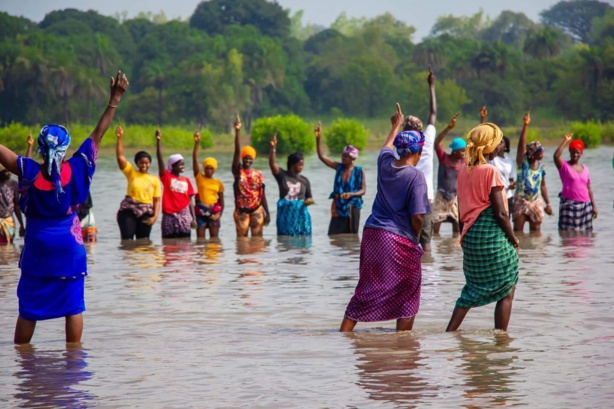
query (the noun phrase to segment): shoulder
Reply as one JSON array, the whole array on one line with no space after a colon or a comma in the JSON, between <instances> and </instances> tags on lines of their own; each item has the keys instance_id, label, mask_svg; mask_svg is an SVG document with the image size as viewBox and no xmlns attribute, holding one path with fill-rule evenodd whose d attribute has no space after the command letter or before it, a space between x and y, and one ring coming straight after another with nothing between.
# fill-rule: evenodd
<instances>
[{"instance_id":1,"label":"shoulder","mask_svg":"<svg viewBox=\"0 0 614 409\"><path fill-rule=\"evenodd\" d=\"M30 158L25 157L21 156L18 156L17 161L18 166L20 175L19 176L20 180L29 181L33 181L38 176L40 169L40 164L36 161Z\"/></svg>"},{"instance_id":2,"label":"shoulder","mask_svg":"<svg viewBox=\"0 0 614 409\"><path fill-rule=\"evenodd\" d=\"M436 135L436 129L434 125L432 124L428 124L424 131L425 138L434 138Z\"/></svg>"}]
</instances>

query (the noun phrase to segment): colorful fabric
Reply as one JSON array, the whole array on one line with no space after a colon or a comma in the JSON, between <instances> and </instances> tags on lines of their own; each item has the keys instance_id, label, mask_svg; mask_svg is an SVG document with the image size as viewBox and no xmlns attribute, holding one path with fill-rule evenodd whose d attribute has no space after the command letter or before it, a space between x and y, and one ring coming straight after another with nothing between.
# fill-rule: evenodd
<instances>
[{"instance_id":1,"label":"colorful fabric","mask_svg":"<svg viewBox=\"0 0 614 409\"><path fill-rule=\"evenodd\" d=\"M421 257L423 252L420 246L405 237L381 229L371 228L364 228L361 244L359 274L359 280L355 292L346 309L345 316L355 321L364 322L384 321L414 317L419 311L422 273L421 266Z\"/></svg>"},{"instance_id":2,"label":"colorful fabric","mask_svg":"<svg viewBox=\"0 0 614 409\"><path fill-rule=\"evenodd\" d=\"M203 170L210 166L211 167L215 170L217 170L218 166L218 164L217 160L211 157L207 157L209 158L204 159L202 163L203 167Z\"/></svg>"},{"instance_id":3,"label":"colorful fabric","mask_svg":"<svg viewBox=\"0 0 614 409\"><path fill-rule=\"evenodd\" d=\"M80 314L86 310L84 298L84 286L85 280L83 276L72 277L68 278L50 277L44 277L22 273L19 282L17 290L17 294L19 301L19 314L23 319L35 321L51 319Z\"/></svg>"},{"instance_id":4,"label":"colorful fabric","mask_svg":"<svg viewBox=\"0 0 614 409\"><path fill-rule=\"evenodd\" d=\"M459 170L465 166L465 159L458 160L456 164L452 164L451 155L445 152L439 145L435 149L439 162L437 184L437 188L447 201L452 201L457 194L457 182Z\"/></svg>"},{"instance_id":5,"label":"colorful fabric","mask_svg":"<svg viewBox=\"0 0 614 409\"><path fill-rule=\"evenodd\" d=\"M278 174L274 176L278 184L279 190L279 195L280 199L285 199L291 201L295 200L302 201L305 199L312 198L310 182L307 178L301 175L294 175L288 171L284 170L280 168Z\"/></svg>"},{"instance_id":6,"label":"colorful fabric","mask_svg":"<svg viewBox=\"0 0 614 409\"><path fill-rule=\"evenodd\" d=\"M221 227L221 221L219 218L215 220L211 218L212 215L220 213L222 210L221 206L217 203L213 204L215 205L207 206L200 201L196 203L195 210L195 216L196 214L198 228L207 227Z\"/></svg>"},{"instance_id":7,"label":"colorful fabric","mask_svg":"<svg viewBox=\"0 0 614 409\"><path fill-rule=\"evenodd\" d=\"M185 159L184 158L181 154L173 154L168 157L166 170L170 173L172 173L173 167L175 164Z\"/></svg>"},{"instance_id":8,"label":"colorful fabric","mask_svg":"<svg viewBox=\"0 0 614 409\"><path fill-rule=\"evenodd\" d=\"M165 169L164 175L160 177L163 185L162 210L165 213L170 214L180 212L189 207L191 199L195 194L195 191L189 178L176 175Z\"/></svg>"},{"instance_id":9,"label":"colorful fabric","mask_svg":"<svg viewBox=\"0 0 614 409\"><path fill-rule=\"evenodd\" d=\"M203 174L199 172L196 176L196 181L198 192L198 197L200 202L207 206L211 206L216 204L219 200L219 195L224 193L225 189L223 183L219 180L215 178L208 178Z\"/></svg>"},{"instance_id":10,"label":"colorful fabric","mask_svg":"<svg viewBox=\"0 0 614 409\"><path fill-rule=\"evenodd\" d=\"M82 233L84 243L92 243L97 241L97 231L94 213L93 210L90 209L88 213L84 218L80 219L80 222Z\"/></svg>"},{"instance_id":11,"label":"colorful fabric","mask_svg":"<svg viewBox=\"0 0 614 409\"><path fill-rule=\"evenodd\" d=\"M345 217L349 217L350 206L362 210L363 201L362 196L353 196L348 199L344 199L340 196L344 193L357 192L362 188L363 178L363 172L362 167L356 166L352 169L349 180L345 181L343 179L343 173L345 169L345 165L341 164L337 167L334 181L333 192L329 195L329 199L333 199L333 208L332 213L333 217L338 216Z\"/></svg>"},{"instance_id":12,"label":"colorful fabric","mask_svg":"<svg viewBox=\"0 0 614 409\"><path fill-rule=\"evenodd\" d=\"M359 150L355 147L352 145L347 145L343 151L342 150L342 154L347 154L350 158L355 159L357 159L359 155Z\"/></svg>"},{"instance_id":13,"label":"colorful fabric","mask_svg":"<svg viewBox=\"0 0 614 409\"><path fill-rule=\"evenodd\" d=\"M6 218L13 215L14 211L15 203L15 198L18 198L18 183L14 179L10 179L0 185L0 218Z\"/></svg>"},{"instance_id":14,"label":"colorful fabric","mask_svg":"<svg viewBox=\"0 0 614 409\"><path fill-rule=\"evenodd\" d=\"M540 161L536 170L532 169L527 159L525 158L522 163L517 175L517 185L516 194L521 198L527 201L534 201L536 197L541 197L541 184L543 178L546 174L544 166Z\"/></svg>"},{"instance_id":15,"label":"colorful fabric","mask_svg":"<svg viewBox=\"0 0 614 409\"><path fill-rule=\"evenodd\" d=\"M153 204L148 203L144 203L138 202L131 197L127 196L121 201L119 211L128 210L132 211L136 217L140 217L144 215L148 215L153 216L154 213Z\"/></svg>"},{"instance_id":16,"label":"colorful fabric","mask_svg":"<svg viewBox=\"0 0 614 409\"><path fill-rule=\"evenodd\" d=\"M401 156L405 156L417 152L424 146L425 142L425 136L422 132L418 131L402 131L394 138L393 145L396 149L397 153Z\"/></svg>"},{"instance_id":17,"label":"colorful fabric","mask_svg":"<svg viewBox=\"0 0 614 409\"><path fill-rule=\"evenodd\" d=\"M311 218L307 207L302 200L294 200L280 199L277 203L277 235L284 236L311 235L312 231Z\"/></svg>"},{"instance_id":18,"label":"colorful fabric","mask_svg":"<svg viewBox=\"0 0 614 409\"><path fill-rule=\"evenodd\" d=\"M560 198L559 211L559 217L558 226L559 230L586 231L593 231L593 207L591 202L583 202L567 199L561 196Z\"/></svg>"},{"instance_id":19,"label":"colorful fabric","mask_svg":"<svg viewBox=\"0 0 614 409\"><path fill-rule=\"evenodd\" d=\"M161 227L163 239L164 238L189 237L191 233L192 216L189 207L171 214L163 213Z\"/></svg>"},{"instance_id":20,"label":"colorful fabric","mask_svg":"<svg viewBox=\"0 0 614 409\"><path fill-rule=\"evenodd\" d=\"M460 308L470 308L482 306L502 299L511 293L518 280L518 255L513 246L507 238L503 230L496 221L491 206L482 212L477 220L468 230L462 239L463 259L463 267L466 283L455 305Z\"/></svg>"},{"instance_id":21,"label":"colorful fabric","mask_svg":"<svg viewBox=\"0 0 614 409\"><path fill-rule=\"evenodd\" d=\"M412 166L394 167L395 159L391 148L385 147L381 150L378 160L377 193L373 205L371 214L366 222L365 227L379 228L404 237L415 243L418 243L418 232L414 232L411 223L411 217L418 214L428 214L431 210L427 195L427 185L423 174Z\"/></svg>"},{"instance_id":22,"label":"colorful fabric","mask_svg":"<svg viewBox=\"0 0 614 409\"><path fill-rule=\"evenodd\" d=\"M545 215L543 201L541 197L536 197L531 202L525 199L516 194L514 198L514 219L524 215L528 217L532 223L542 223Z\"/></svg>"},{"instance_id":23,"label":"colorful fabric","mask_svg":"<svg viewBox=\"0 0 614 409\"><path fill-rule=\"evenodd\" d=\"M534 141L529 143L526 146L525 159L531 158L531 157L540 152L544 149L539 141Z\"/></svg>"},{"instance_id":24,"label":"colorful fabric","mask_svg":"<svg viewBox=\"0 0 614 409\"><path fill-rule=\"evenodd\" d=\"M15 222L12 215L4 218L0 218L0 244L11 244L14 240L16 231L16 227Z\"/></svg>"},{"instance_id":25,"label":"colorful fabric","mask_svg":"<svg viewBox=\"0 0 614 409\"><path fill-rule=\"evenodd\" d=\"M465 151L466 155L466 164L467 168L487 164L488 162L484 154L492 153L500 143L503 137L503 133L498 126L492 123L486 122L475 127L467 134L467 145Z\"/></svg>"},{"instance_id":26,"label":"colorful fabric","mask_svg":"<svg viewBox=\"0 0 614 409\"><path fill-rule=\"evenodd\" d=\"M443 192L437 191L436 196L433 208L433 222L438 223L450 221L452 220L457 221L459 220L458 203L458 197L456 196L451 200L447 200L442 193Z\"/></svg>"},{"instance_id":27,"label":"colorful fabric","mask_svg":"<svg viewBox=\"0 0 614 409\"><path fill-rule=\"evenodd\" d=\"M500 187L502 198L507 211L507 200L500 174L498 170L492 165L488 164L484 164L465 169L459 172L458 183L458 205L460 213L460 220L463 224L463 230L461 233L461 238L469 230L472 224L476 222L484 210L491 206L490 198L490 194L493 187Z\"/></svg>"},{"instance_id":28,"label":"colorful fabric","mask_svg":"<svg viewBox=\"0 0 614 409\"><path fill-rule=\"evenodd\" d=\"M160 182L158 178L150 174L141 172L134 168L130 162L127 162L126 166L122 171L128 182L126 195L141 203L153 204L153 199L161 197L162 193Z\"/></svg>"},{"instance_id":29,"label":"colorful fabric","mask_svg":"<svg viewBox=\"0 0 614 409\"><path fill-rule=\"evenodd\" d=\"M255 160L257 155L256 151L253 147L249 146L246 146L242 149L241 154L241 158L248 156Z\"/></svg>"},{"instance_id":30,"label":"colorful fabric","mask_svg":"<svg viewBox=\"0 0 614 409\"><path fill-rule=\"evenodd\" d=\"M260 206L251 212L245 212L235 209L233 216L238 237L247 237L250 229L252 233L252 237L255 236L261 235L264 224L265 212L263 207Z\"/></svg>"},{"instance_id":31,"label":"colorful fabric","mask_svg":"<svg viewBox=\"0 0 614 409\"><path fill-rule=\"evenodd\" d=\"M38 140L38 150L47 163L47 173L50 177L57 194L63 192L60 173L64 157L71 140L68 132L66 128L60 125L49 124L42 127L39 133Z\"/></svg>"},{"instance_id":32,"label":"colorful fabric","mask_svg":"<svg viewBox=\"0 0 614 409\"><path fill-rule=\"evenodd\" d=\"M234 186L235 202L236 208L241 209L244 211L252 211L256 209L260 206L264 196L264 179L263 175L260 171L250 168L245 170L241 165L239 172L239 176L235 178Z\"/></svg>"},{"instance_id":33,"label":"colorful fabric","mask_svg":"<svg viewBox=\"0 0 614 409\"><path fill-rule=\"evenodd\" d=\"M449 146L452 152L459 150L465 149L467 144L466 145L466 141L462 138L456 137L458 138L454 138L452 142Z\"/></svg>"},{"instance_id":34,"label":"colorful fabric","mask_svg":"<svg viewBox=\"0 0 614 409\"><path fill-rule=\"evenodd\" d=\"M590 180L590 173L588 168L586 165L582 165L582 172L577 172L567 161L563 161L561 166L558 171L562 184L562 188L561 197L574 201L587 203L591 201L589 192Z\"/></svg>"}]
</instances>

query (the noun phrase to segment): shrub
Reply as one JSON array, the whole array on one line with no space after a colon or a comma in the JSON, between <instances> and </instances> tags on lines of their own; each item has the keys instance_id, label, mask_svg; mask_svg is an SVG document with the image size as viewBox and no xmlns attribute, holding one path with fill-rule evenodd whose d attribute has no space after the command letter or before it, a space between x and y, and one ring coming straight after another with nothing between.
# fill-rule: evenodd
<instances>
[{"instance_id":1,"label":"shrub","mask_svg":"<svg viewBox=\"0 0 614 409\"><path fill-rule=\"evenodd\" d=\"M283 153L300 152L305 153L312 152L315 147L315 138L312 131L311 126L298 116L294 115L283 116L279 115L274 117L263 117L256 120L252 126L251 133L251 144L260 152L269 152L271 138L277 131L277 153Z\"/></svg>"},{"instance_id":2,"label":"shrub","mask_svg":"<svg viewBox=\"0 0 614 409\"><path fill-rule=\"evenodd\" d=\"M534 142L532 141L537 141L541 142L543 139L541 134L537 129L533 128L529 128L527 131L527 143Z\"/></svg>"},{"instance_id":3,"label":"shrub","mask_svg":"<svg viewBox=\"0 0 614 409\"><path fill-rule=\"evenodd\" d=\"M30 131L33 136L36 140L40 127L28 127L20 123L10 123L0 129L0 143L20 155L24 155L27 148L27 137Z\"/></svg>"},{"instance_id":4,"label":"shrub","mask_svg":"<svg viewBox=\"0 0 614 409\"><path fill-rule=\"evenodd\" d=\"M610 143L614 142L614 121L609 121L602 124L601 133L603 143L604 142Z\"/></svg>"},{"instance_id":5,"label":"shrub","mask_svg":"<svg viewBox=\"0 0 614 409\"><path fill-rule=\"evenodd\" d=\"M331 153L341 153L346 146L350 144L361 150L366 146L368 138L368 133L365 127L359 122L353 119L340 118L334 121L329 129L323 133L329 149Z\"/></svg>"},{"instance_id":6,"label":"shrub","mask_svg":"<svg viewBox=\"0 0 614 409\"><path fill-rule=\"evenodd\" d=\"M591 148L598 147L601 142L601 124L593 121L583 123L581 122L576 122L572 123L573 138L582 140L587 148Z\"/></svg>"}]
</instances>

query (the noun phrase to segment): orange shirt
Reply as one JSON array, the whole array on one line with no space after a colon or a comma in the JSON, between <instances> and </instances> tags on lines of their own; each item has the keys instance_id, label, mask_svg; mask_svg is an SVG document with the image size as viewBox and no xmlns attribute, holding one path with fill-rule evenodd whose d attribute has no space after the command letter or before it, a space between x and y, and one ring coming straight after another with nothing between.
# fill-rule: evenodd
<instances>
[{"instance_id":1,"label":"orange shirt","mask_svg":"<svg viewBox=\"0 0 614 409\"><path fill-rule=\"evenodd\" d=\"M463 224L463 230L461 233L461 238L478 218L483 211L492 205L489 197L492 187L500 187L503 202L507 211L507 198L499 170L495 166L488 164L473 167L470 172L465 168L460 169L458 175L458 203L460 216L460 220Z\"/></svg>"}]
</instances>

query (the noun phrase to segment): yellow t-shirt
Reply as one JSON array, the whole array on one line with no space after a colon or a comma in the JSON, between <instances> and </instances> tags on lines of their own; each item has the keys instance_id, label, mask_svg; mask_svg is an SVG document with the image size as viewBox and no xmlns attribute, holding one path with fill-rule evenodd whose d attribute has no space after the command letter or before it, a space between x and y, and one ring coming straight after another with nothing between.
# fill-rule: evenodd
<instances>
[{"instance_id":1,"label":"yellow t-shirt","mask_svg":"<svg viewBox=\"0 0 614 409\"><path fill-rule=\"evenodd\" d=\"M199 197L200 202L207 206L211 206L218 203L218 198L219 194L224 192L224 187L223 183L219 180L214 178L206 178L202 173L198 173L196 177L196 181Z\"/></svg>"},{"instance_id":2,"label":"yellow t-shirt","mask_svg":"<svg viewBox=\"0 0 614 409\"><path fill-rule=\"evenodd\" d=\"M140 172L132 166L128 161L126 167L121 171L126 177L128 183L126 195L141 203L152 204L153 202L153 198L157 198L161 197L161 188L159 179L152 175Z\"/></svg>"}]
</instances>

